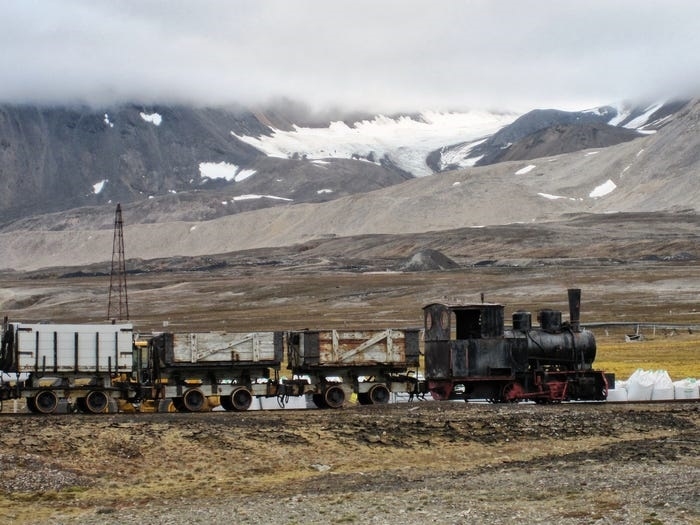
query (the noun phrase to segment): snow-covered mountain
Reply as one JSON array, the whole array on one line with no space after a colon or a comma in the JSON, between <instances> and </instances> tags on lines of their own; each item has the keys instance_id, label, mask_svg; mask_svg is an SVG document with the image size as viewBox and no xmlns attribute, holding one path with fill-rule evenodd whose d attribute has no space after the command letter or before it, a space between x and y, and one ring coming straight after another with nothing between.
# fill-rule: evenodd
<instances>
[{"instance_id":1,"label":"snow-covered mountain","mask_svg":"<svg viewBox=\"0 0 700 525\"><path fill-rule=\"evenodd\" d=\"M679 102L641 106L608 106L580 112L536 110L520 116L512 113L477 111L331 118L306 115L297 107L278 107L266 110L125 106L107 109L0 106L0 219L8 230L46 222L41 216L47 213L60 213L47 221L59 229L82 223L85 227L110 226L111 218L103 211L119 201L129 211L130 221L147 223L174 220L207 220L262 208L325 202L399 184L407 180L449 170L508 161L533 159L590 148L602 148L643 136L672 122L685 103Z\"/></svg>"}]
</instances>

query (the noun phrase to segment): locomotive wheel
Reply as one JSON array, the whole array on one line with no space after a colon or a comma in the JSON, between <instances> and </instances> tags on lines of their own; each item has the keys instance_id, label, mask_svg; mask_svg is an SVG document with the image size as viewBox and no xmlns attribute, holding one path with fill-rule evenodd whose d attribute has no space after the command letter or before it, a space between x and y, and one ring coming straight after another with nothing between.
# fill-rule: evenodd
<instances>
[{"instance_id":1,"label":"locomotive wheel","mask_svg":"<svg viewBox=\"0 0 700 525\"><path fill-rule=\"evenodd\" d=\"M329 408L324 399L324 396L321 394L312 394L312 399L314 403L318 408L322 409Z\"/></svg>"},{"instance_id":2,"label":"locomotive wheel","mask_svg":"<svg viewBox=\"0 0 700 525\"><path fill-rule=\"evenodd\" d=\"M198 389L188 389L184 394L182 398L182 403L185 410L191 412L197 412L201 411L204 407L205 403L205 397L203 393Z\"/></svg>"},{"instance_id":3,"label":"locomotive wheel","mask_svg":"<svg viewBox=\"0 0 700 525\"><path fill-rule=\"evenodd\" d=\"M385 385L381 384L377 384L372 387L369 391L369 397L373 405L374 404L387 404L389 401L391 396L389 390Z\"/></svg>"},{"instance_id":4,"label":"locomotive wheel","mask_svg":"<svg viewBox=\"0 0 700 525\"><path fill-rule=\"evenodd\" d=\"M91 390L85 398L85 410L89 413L96 414L105 412L109 404L109 399L105 392L100 390Z\"/></svg>"},{"instance_id":5,"label":"locomotive wheel","mask_svg":"<svg viewBox=\"0 0 700 525\"><path fill-rule=\"evenodd\" d=\"M249 409L252 403L252 394L246 387L241 387L234 390L231 395L231 403L233 410L238 411L245 411Z\"/></svg>"},{"instance_id":6,"label":"locomotive wheel","mask_svg":"<svg viewBox=\"0 0 700 525\"><path fill-rule=\"evenodd\" d=\"M345 394L341 386L333 385L326 388L323 394L323 398L326 405L330 408L336 409L341 407L344 403L345 399Z\"/></svg>"},{"instance_id":7,"label":"locomotive wheel","mask_svg":"<svg viewBox=\"0 0 700 525\"><path fill-rule=\"evenodd\" d=\"M34 404L38 413L47 414L54 413L58 405L58 399L56 394L51 390L43 390L38 393L34 398Z\"/></svg>"}]
</instances>

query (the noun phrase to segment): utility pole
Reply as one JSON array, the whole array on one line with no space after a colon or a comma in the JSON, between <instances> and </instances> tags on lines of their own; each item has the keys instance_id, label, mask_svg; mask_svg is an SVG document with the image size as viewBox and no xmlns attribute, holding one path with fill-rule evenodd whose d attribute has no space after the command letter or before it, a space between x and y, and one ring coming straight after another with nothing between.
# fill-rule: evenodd
<instances>
[{"instance_id":1,"label":"utility pole","mask_svg":"<svg viewBox=\"0 0 700 525\"><path fill-rule=\"evenodd\" d=\"M120 204L117 204L114 226L113 249L111 265L109 296L107 320L129 320L127 289L124 245L122 213Z\"/></svg>"}]
</instances>

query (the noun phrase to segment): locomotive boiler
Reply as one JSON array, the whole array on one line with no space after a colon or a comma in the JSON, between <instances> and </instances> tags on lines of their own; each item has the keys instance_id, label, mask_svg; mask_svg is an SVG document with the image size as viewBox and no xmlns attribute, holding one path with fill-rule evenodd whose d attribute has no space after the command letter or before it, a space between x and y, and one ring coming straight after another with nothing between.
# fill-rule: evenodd
<instances>
[{"instance_id":1,"label":"locomotive boiler","mask_svg":"<svg viewBox=\"0 0 700 525\"><path fill-rule=\"evenodd\" d=\"M485 399L495 402L508 402L530 400L540 403L558 402L568 400L606 400L608 388L614 387L614 377L593 369L592 365L596 352L595 335L580 326L580 289L570 289L568 293L570 313L569 321L563 323L560 311L545 309L538 313L539 327L532 327L531 313L522 311L514 312L512 329L504 327L504 305L486 303L454 305L435 303L424 306L425 375L428 389L434 399Z\"/></svg>"}]
</instances>

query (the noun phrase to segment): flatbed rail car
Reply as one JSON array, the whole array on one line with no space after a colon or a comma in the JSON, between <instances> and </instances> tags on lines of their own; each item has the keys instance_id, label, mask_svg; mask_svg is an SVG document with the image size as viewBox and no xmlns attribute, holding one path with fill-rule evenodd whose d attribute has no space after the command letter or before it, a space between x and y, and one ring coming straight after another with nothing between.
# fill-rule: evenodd
<instances>
[{"instance_id":1,"label":"flatbed rail car","mask_svg":"<svg viewBox=\"0 0 700 525\"><path fill-rule=\"evenodd\" d=\"M135 343L137 378L143 400L157 401L160 410L171 402L177 411L196 412L219 406L231 411L243 411L249 408L254 396L278 396L278 374L284 355L283 332L251 332L241 333L219 332L203 332L199 333L162 333L148 337L138 336ZM270 380L270 370L275 376Z\"/></svg>"},{"instance_id":2,"label":"flatbed rail car","mask_svg":"<svg viewBox=\"0 0 700 525\"><path fill-rule=\"evenodd\" d=\"M596 343L592 332L581 328L579 320L580 310L580 289L569 289L570 321L562 323L560 311L544 309L538 313L539 327L532 327L530 312L517 311L513 315L513 327L508 331L504 325L504 307L499 304L431 304L424 307L425 333L425 372L430 392L435 399L478 398L499 402L530 400L540 403L548 403L572 400L606 400L608 388L614 388L614 376L592 368L596 352Z\"/></svg>"},{"instance_id":3,"label":"flatbed rail car","mask_svg":"<svg viewBox=\"0 0 700 525\"><path fill-rule=\"evenodd\" d=\"M132 324L46 324L6 323L3 333L1 359L4 372L27 378L13 392L12 397L25 397L28 409L32 412L48 414L56 412L62 404L90 413L104 413L120 399L128 398L133 394L127 391L123 379L131 374L133 369Z\"/></svg>"},{"instance_id":4,"label":"flatbed rail car","mask_svg":"<svg viewBox=\"0 0 700 525\"><path fill-rule=\"evenodd\" d=\"M417 371L419 367L419 329L388 329L384 330L305 330L288 332L286 336L288 367L297 379L288 380L283 383L284 392L290 395L312 394L313 401L320 408L339 408L354 392L360 404L379 404L389 402L392 393L420 394L424 392L424 383L418 380Z\"/></svg>"}]
</instances>

